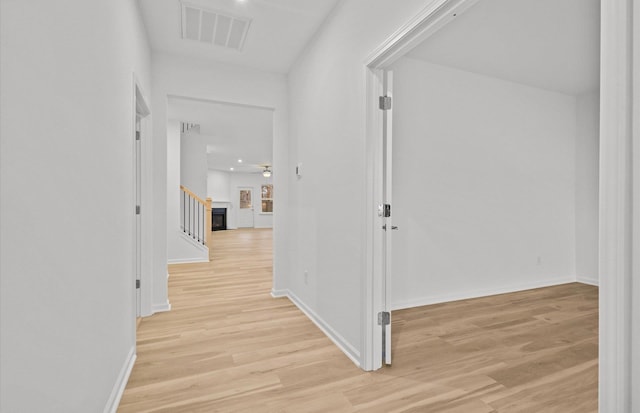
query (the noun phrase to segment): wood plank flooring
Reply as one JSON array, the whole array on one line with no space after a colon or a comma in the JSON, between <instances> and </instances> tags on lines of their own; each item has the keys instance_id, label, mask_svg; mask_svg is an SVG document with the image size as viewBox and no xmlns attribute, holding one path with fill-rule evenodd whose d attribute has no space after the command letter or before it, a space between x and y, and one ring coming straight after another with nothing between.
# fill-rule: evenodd
<instances>
[{"instance_id":1,"label":"wood plank flooring","mask_svg":"<svg viewBox=\"0 0 640 413\"><path fill-rule=\"evenodd\" d=\"M375 372L364 372L355 366L286 298L271 298L271 230L234 230L215 232L211 263L170 266L169 290L173 311L144 318L138 329L138 358L120 405L119 412L426 412L470 413L507 412L597 412L598 330L598 288L576 283L484 298L428 306L393 312L394 365Z\"/></svg>"}]
</instances>

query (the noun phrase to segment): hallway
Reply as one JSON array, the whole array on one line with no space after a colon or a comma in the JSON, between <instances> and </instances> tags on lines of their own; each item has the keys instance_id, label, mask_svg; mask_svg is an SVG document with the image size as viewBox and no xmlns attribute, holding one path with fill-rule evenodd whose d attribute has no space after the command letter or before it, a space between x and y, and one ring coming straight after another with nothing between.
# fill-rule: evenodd
<instances>
[{"instance_id":1,"label":"hallway","mask_svg":"<svg viewBox=\"0 0 640 413\"><path fill-rule=\"evenodd\" d=\"M308 411L314 404L318 411L340 407L342 399L333 397L332 393L341 386L339 380L364 375L312 322L285 298L275 299L271 297L272 229L215 231L211 263L176 265L170 267L169 290L172 310L143 320L138 330L138 357L118 412L139 412L288 411Z\"/></svg>"},{"instance_id":2,"label":"hallway","mask_svg":"<svg viewBox=\"0 0 640 413\"><path fill-rule=\"evenodd\" d=\"M213 262L172 266L169 282L172 311L144 319L138 330L138 357L118 412L381 412L473 412L560 411L564 413L597 411L598 329L598 288L576 283L398 311L394 312L394 366L372 373L360 370L306 317L289 300L271 298L271 230L248 230L214 231Z\"/></svg>"}]
</instances>

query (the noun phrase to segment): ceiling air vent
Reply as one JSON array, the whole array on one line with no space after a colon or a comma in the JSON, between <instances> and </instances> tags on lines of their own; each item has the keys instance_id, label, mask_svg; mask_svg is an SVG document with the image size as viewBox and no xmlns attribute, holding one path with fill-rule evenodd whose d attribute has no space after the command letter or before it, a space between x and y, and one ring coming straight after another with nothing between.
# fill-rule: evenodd
<instances>
[{"instance_id":1,"label":"ceiling air vent","mask_svg":"<svg viewBox=\"0 0 640 413\"><path fill-rule=\"evenodd\" d=\"M183 39L189 39L241 51L244 44L251 21L251 19L231 15L227 13L208 9L186 3L182 3L182 35Z\"/></svg>"},{"instance_id":2,"label":"ceiling air vent","mask_svg":"<svg viewBox=\"0 0 640 413\"><path fill-rule=\"evenodd\" d=\"M187 122L181 122L180 125L181 133L186 133L191 131L195 132L200 133L200 125L195 123Z\"/></svg>"}]
</instances>

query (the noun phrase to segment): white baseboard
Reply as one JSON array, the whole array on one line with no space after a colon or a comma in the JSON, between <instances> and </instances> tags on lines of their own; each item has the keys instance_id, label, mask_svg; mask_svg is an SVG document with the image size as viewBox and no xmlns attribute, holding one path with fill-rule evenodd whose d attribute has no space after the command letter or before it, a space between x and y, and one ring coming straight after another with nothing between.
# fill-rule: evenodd
<instances>
[{"instance_id":1,"label":"white baseboard","mask_svg":"<svg viewBox=\"0 0 640 413\"><path fill-rule=\"evenodd\" d=\"M104 413L116 413L121 399L125 389L136 359L135 345L131 349L120 372L104 409Z\"/></svg>"},{"instance_id":2,"label":"white baseboard","mask_svg":"<svg viewBox=\"0 0 640 413\"><path fill-rule=\"evenodd\" d=\"M171 310L171 305L167 299L166 303L160 304L153 304L152 307L152 314L153 314L161 312L166 312Z\"/></svg>"},{"instance_id":3,"label":"white baseboard","mask_svg":"<svg viewBox=\"0 0 640 413\"><path fill-rule=\"evenodd\" d=\"M288 290L278 290L272 289L271 294L272 297L275 298L279 298L288 297Z\"/></svg>"},{"instance_id":4,"label":"white baseboard","mask_svg":"<svg viewBox=\"0 0 640 413\"><path fill-rule=\"evenodd\" d=\"M175 232L178 239L179 248L172 252L172 256L178 256L178 258L169 258L167 261L168 264L178 264L201 263L209 262L209 248L196 241L191 237L179 230Z\"/></svg>"},{"instance_id":5,"label":"white baseboard","mask_svg":"<svg viewBox=\"0 0 640 413\"><path fill-rule=\"evenodd\" d=\"M208 247L198 242L193 238L182 231L178 231L179 236L186 242L190 244L195 248L199 250L204 253L204 252L208 253L209 251Z\"/></svg>"},{"instance_id":6,"label":"white baseboard","mask_svg":"<svg viewBox=\"0 0 640 413\"><path fill-rule=\"evenodd\" d=\"M576 282L576 279L572 277L564 277L525 283L515 284L507 286L477 290L457 291L455 293L420 297L391 303L391 310L398 310L423 306L461 300L476 298L515 292Z\"/></svg>"},{"instance_id":7,"label":"white baseboard","mask_svg":"<svg viewBox=\"0 0 640 413\"><path fill-rule=\"evenodd\" d=\"M584 284L595 286L599 286L599 280L588 277L582 277L578 276L576 280L578 282Z\"/></svg>"},{"instance_id":8,"label":"white baseboard","mask_svg":"<svg viewBox=\"0 0 640 413\"><path fill-rule=\"evenodd\" d=\"M360 352L347 341L327 323L297 297L294 293L289 290L272 290L271 295L275 298L286 297L295 305L341 350L356 366L361 367L360 358Z\"/></svg>"},{"instance_id":9,"label":"white baseboard","mask_svg":"<svg viewBox=\"0 0 640 413\"><path fill-rule=\"evenodd\" d=\"M200 263L205 263L209 262L209 260L204 258L186 258L182 259L170 259L168 260L168 264L181 264Z\"/></svg>"}]
</instances>

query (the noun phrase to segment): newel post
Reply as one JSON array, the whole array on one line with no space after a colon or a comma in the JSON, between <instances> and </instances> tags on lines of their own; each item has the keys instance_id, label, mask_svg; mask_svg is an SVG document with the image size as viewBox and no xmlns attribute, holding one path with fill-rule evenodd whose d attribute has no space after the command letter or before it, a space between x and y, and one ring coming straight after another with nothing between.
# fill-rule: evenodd
<instances>
[{"instance_id":1,"label":"newel post","mask_svg":"<svg viewBox=\"0 0 640 413\"><path fill-rule=\"evenodd\" d=\"M206 197L205 212L206 216L205 220L206 230L206 244L210 251L212 247L212 200L209 196L207 199Z\"/></svg>"}]
</instances>

